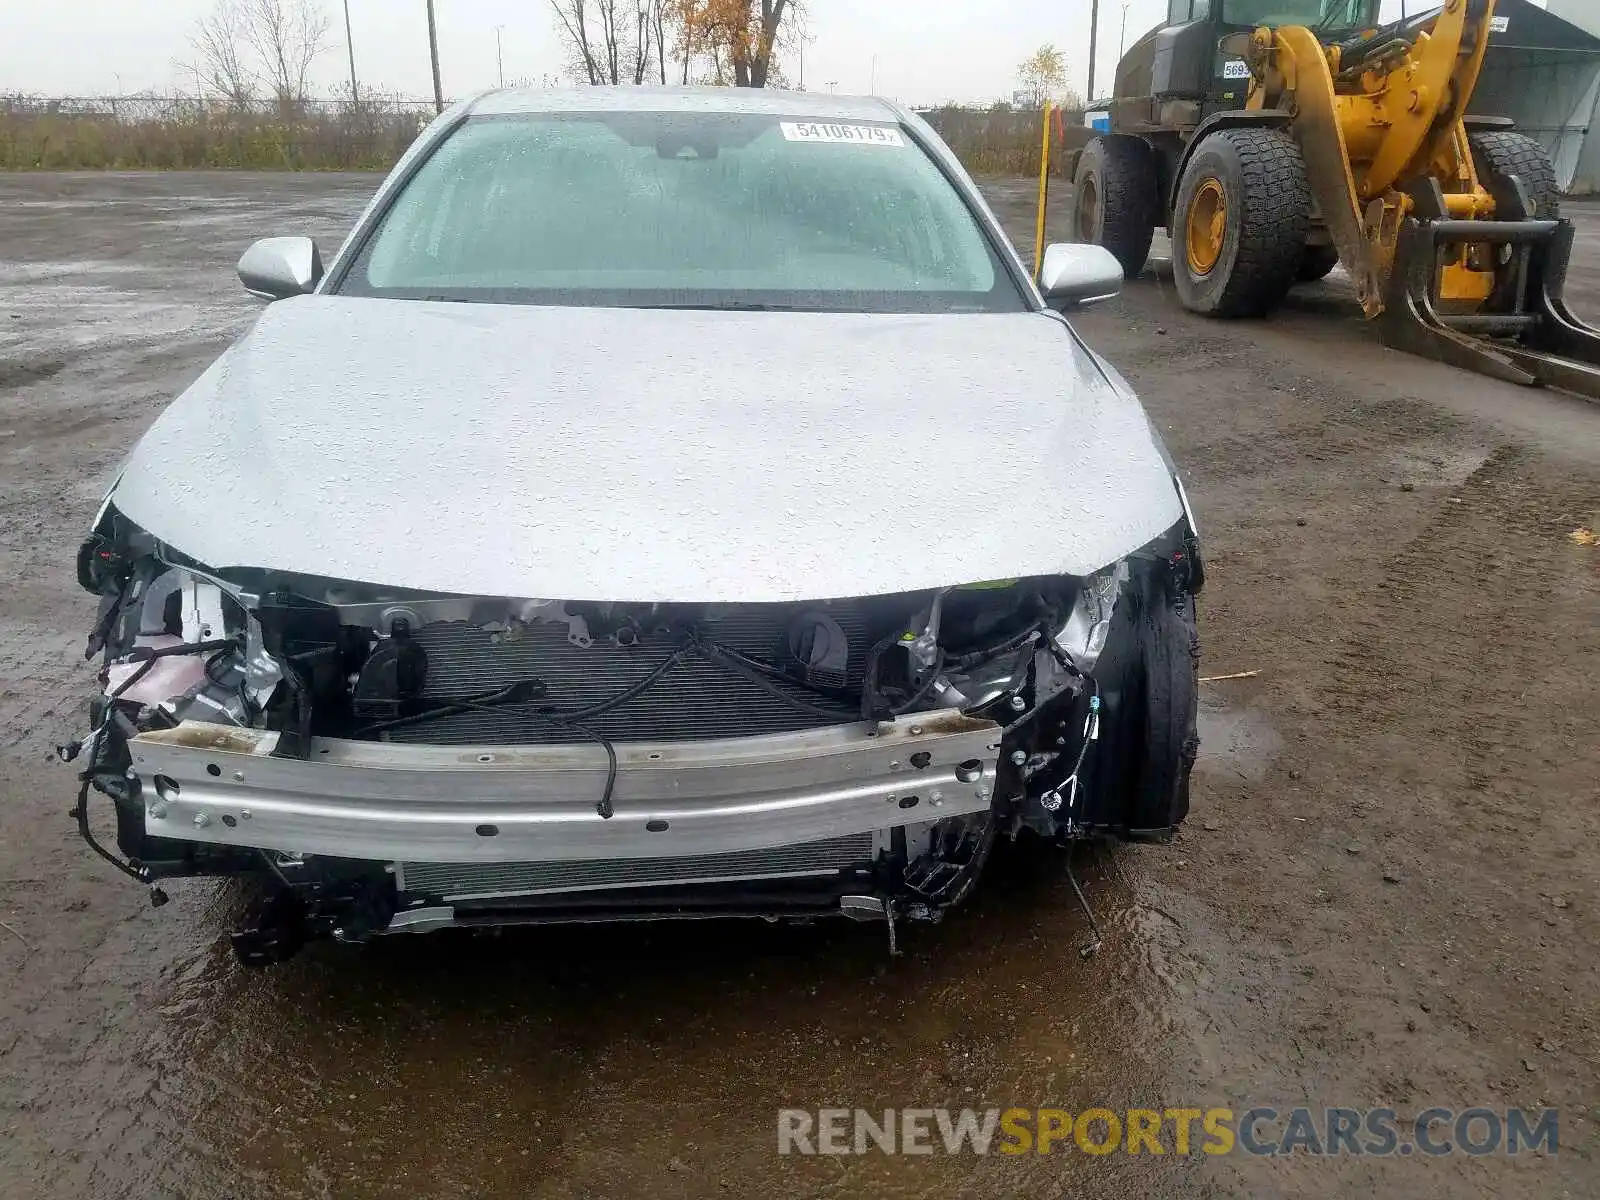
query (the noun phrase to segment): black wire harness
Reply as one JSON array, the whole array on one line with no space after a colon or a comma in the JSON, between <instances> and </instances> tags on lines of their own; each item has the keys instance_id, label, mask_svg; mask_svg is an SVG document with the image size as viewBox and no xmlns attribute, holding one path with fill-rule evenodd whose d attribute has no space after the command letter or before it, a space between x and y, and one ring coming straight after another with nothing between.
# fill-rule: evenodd
<instances>
[{"instance_id":1,"label":"black wire harness","mask_svg":"<svg viewBox=\"0 0 1600 1200\"><path fill-rule=\"evenodd\" d=\"M80 775L81 783L74 812L80 836L96 854L123 873L142 883L150 883L149 871L135 861L125 861L104 847L94 835L89 825L87 803L94 776L100 768L108 732L114 724L125 738L136 736L138 731L116 707L116 701L149 673L162 658L199 655L216 655L225 650L240 651L241 643L235 639L218 639L163 647L141 647L107 665L125 665L138 662L138 668L113 691L105 695L104 716L89 736L92 741L90 760ZM207 674L209 678L211 661L207 659ZM76 757L75 746L68 757Z\"/></svg>"},{"instance_id":2,"label":"black wire harness","mask_svg":"<svg viewBox=\"0 0 1600 1200\"><path fill-rule=\"evenodd\" d=\"M607 756L607 781L595 811L605 820L615 815L614 798L619 762L613 741L585 723L626 705L659 683L669 672L693 656L760 689L796 711L834 723L846 721L858 694L807 682L775 665L719 643L696 625L679 630L678 643L669 656L638 681L608 699L574 710L547 703L547 691L541 679L520 680L493 692L451 700L425 710L365 725L355 730L353 736L364 739L466 712L505 712L517 709L536 720L583 735L602 747ZM860 694L863 718L897 717L922 706L947 668L970 669L1005 654L1017 652L1041 635L1031 628L994 646L951 659L941 647L917 689L897 703L887 704L876 693L876 672L881 655L899 638L897 634L875 645L869 656L866 681ZM827 707L795 694L782 684L834 701L837 707Z\"/></svg>"}]
</instances>

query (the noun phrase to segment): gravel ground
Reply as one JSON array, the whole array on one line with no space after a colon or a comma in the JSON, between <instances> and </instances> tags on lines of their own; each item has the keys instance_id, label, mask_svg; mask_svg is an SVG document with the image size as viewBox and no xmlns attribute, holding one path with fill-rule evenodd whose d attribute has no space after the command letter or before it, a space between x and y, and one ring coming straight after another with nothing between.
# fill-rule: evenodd
<instances>
[{"instance_id":1,"label":"gravel ground","mask_svg":"<svg viewBox=\"0 0 1600 1200\"><path fill-rule=\"evenodd\" d=\"M974 903L890 962L876 928L619 930L396 939L359 950L324 945L271 973L242 973L223 942L237 899L229 888L190 882L160 911L81 847L67 817L73 781L48 748L77 729L91 677L79 654L93 605L72 583L72 552L114 468L145 424L251 317L230 269L243 246L262 233L311 231L330 250L377 183L372 176L0 176L0 1037L0 1195L11 1197L745 1196L1380 1195L1592 1196L1600 1192L1600 966L1599 556L1567 535L1600 521L1600 407L1555 394L1523 391L1380 349L1339 278L1302 290L1272 322L1220 325L1184 314L1160 265L1078 326L1139 388L1185 474L1211 553L1202 613L1207 673L1259 672L1207 686L1194 816L1176 845L1096 854L1085 883L1109 936L1097 958L1078 957L1086 929L1055 857L1006 853ZM784 1106L1227 1106L1560 1106L1560 1154L1509 1159L1108 1156L779 1158L774 1111ZM1582 234L1572 299L1600 318L1600 209L1572 206ZM1023 246L1032 242L1027 184L994 184L990 195Z\"/></svg>"}]
</instances>

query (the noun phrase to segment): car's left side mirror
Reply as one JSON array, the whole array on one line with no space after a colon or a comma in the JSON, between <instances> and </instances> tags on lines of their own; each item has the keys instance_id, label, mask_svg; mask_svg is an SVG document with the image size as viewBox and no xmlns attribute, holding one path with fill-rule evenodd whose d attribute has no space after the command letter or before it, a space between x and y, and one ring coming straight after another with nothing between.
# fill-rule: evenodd
<instances>
[{"instance_id":1,"label":"car's left side mirror","mask_svg":"<svg viewBox=\"0 0 1600 1200\"><path fill-rule=\"evenodd\" d=\"M1045 249L1038 283L1047 305L1058 311L1073 310L1113 298L1119 294L1123 281L1123 271L1117 258L1105 247L1091 244L1055 243Z\"/></svg>"},{"instance_id":2,"label":"car's left side mirror","mask_svg":"<svg viewBox=\"0 0 1600 1200\"><path fill-rule=\"evenodd\" d=\"M256 241L242 255L237 266L237 273L242 284L249 293L262 299L275 300L310 293L323 277L323 266L317 244L309 237L273 237Z\"/></svg>"}]
</instances>

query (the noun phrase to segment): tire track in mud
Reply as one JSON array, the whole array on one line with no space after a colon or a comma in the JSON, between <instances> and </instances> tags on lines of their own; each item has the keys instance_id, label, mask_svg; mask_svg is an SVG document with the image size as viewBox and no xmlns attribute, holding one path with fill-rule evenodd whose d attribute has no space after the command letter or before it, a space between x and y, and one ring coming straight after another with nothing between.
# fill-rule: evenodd
<instances>
[{"instance_id":1,"label":"tire track in mud","mask_svg":"<svg viewBox=\"0 0 1600 1200\"><path fill-rule=\"evenodd\" d=\"M1294 855L1318 898L1339 906L1344 922L1327 922L1330 937L1359 938L1362 921L1389 921L1388 954L1332 982L1330 1005L1297 998L1290 1021L1323 1040L1325 1053L1367 1055L1350 1082L1396 1098L1481 1095L1486 1069L1498 1103L1581 1105L1585 1102L1584 1062L1600 1061L1600 1034L1589 1019L1600 982L1592 964L1576 975L1555 969L1549 951L1568 927L1567 912L1551 907L1553 897L1600 888L1594 855L1578 853L1600 839L1600 748L1592 734L1600 697L1592 664L1600 659L1600 572L1565 536L1600 497L1600 478L1557 468L1527 448L1508 444L1495 449L1458 486L1441 488L1426 521L1380 561L1359 602L1327 609L1327 637L1317 639L1316 688L1302 720L1311 734L1351 753L1316 761L1308 785L1336 801ZM1415 996L1445 1025L1452 1053L1417 1057L1394 1024L1377 1034L1386 1054L1377 1059L1338 1030L1340 1008L1360 1004L1391 1015L1397 1002L1415 1012ZM1568 1053L1531 1076L1517 1059L1481 1046L1482 1032L1531 1022ZM1513 999L1485 980L1504 976L1517 980ZM1560 781L1590 780L1576 796Z\"/></svg>"},{"instance_id":2,"label":"tire track in mud","mask_svg":"<svg viewBox=\"0 0 1600 1200\"><path fill-rule=\"evenodd\" d=\"M58 740L77 735L87 717L85 703L92 688L93 668L82 661L82 637L26 623L0 621L0 753L23 747L45 751Z\"/></svg>"},{"instance_id":3,"label":"tire track in mud","mask_svg":"<svg viewBox=\"0 0 1600 1200\"><path fill-rule=\"evenodd\" d=\"M1580 715L1571 705L1596 696L1594 678L1561 676L1557 668L1564 659L1600 661L1600 626L1580 618L1600 611L1600 577L1566 536L1600 501L1600 480L1554 470L1523 448L1501 445L1437 506L1423 530L1382 563L1368 607L1352 612L1353 629L1324 665L1353 710L1381 724L1406 718L1427 736L1458 741L1466 759L1487 765L1485 732L1496 731L1494 750L1506 763L1503 776L1539 739L1518 701L1530 685L1562 693L1557 711ZM1448 635L1469 630L1542 631L1530 644L1507 638L1488 658L1466 653ZM1574 744L1574 751L1585 756L1594 749Z\"/></svg>"},{"instance_id":4,"label":"tire track in mud","mask_svg":"<svg viewBox=\"0 0 1600 1200\"><path fill-rule=\"evenodd\" d=\"M15 389L53 378L66 368L65 359L43 356L34 356L27 358L0 358L0 391Z\"/></svg>"}]
</instances>

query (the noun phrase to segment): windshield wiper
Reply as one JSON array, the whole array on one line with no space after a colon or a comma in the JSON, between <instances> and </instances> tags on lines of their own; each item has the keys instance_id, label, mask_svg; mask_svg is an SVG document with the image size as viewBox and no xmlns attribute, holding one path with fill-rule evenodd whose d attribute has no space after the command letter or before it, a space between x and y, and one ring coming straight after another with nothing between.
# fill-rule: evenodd
<instances>
[{"instance_id":1,"label":"windshield wiper","mask_svg":"<svg viewBox=\"0 0 1600 1200\"><path fill-rule=\"evenodd\" d=\"M1355 5L1348 2L1333 5L1327 14L1310 27L1312 34L1319 34L1337 29L1356 28L1360 25L1356 18Z\"/></svg>"},{"instance_id":2,"label":"windshield wiper","mask_svg":"<svg viewBox=\"0 0 1600 1200\"><path fill-rule=\"evenodd\" d=\"M735 301L723 301L719 302L646 304L628 305L624 307L648 309L700 311L774 312L805 311L795 306Z\"/></svg>"}]
</instances>

